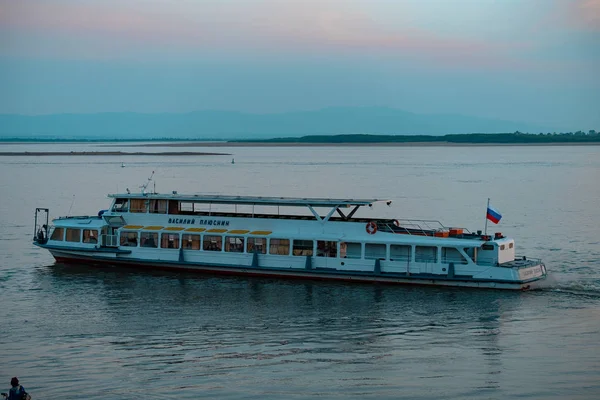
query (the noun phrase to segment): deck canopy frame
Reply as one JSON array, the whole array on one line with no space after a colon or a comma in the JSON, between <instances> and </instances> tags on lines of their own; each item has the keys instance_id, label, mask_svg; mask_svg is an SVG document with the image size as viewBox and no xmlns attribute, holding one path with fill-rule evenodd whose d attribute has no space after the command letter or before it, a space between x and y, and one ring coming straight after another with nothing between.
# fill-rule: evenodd
<instances>
[{"instance_id":1,"label":"deck canopy frame","mask_svg":"<svg viewBox=\"0 0 600 400\"><path fill-rule=\"evenodd\" d=\"M184 202L190 202L206 204L227 204L236 205L269 206L304 207L308 208L317 220L323 222L327 222L336 211L344 221L350 220L359 209L364 206L371 206L375 203L382 203L391 204L391 200L375 199L346 199L324 198L305 198L283 197L243 196L211 195L195 195L163 194L150 193L144 194L111 194L107 196L111 198L156 200L170 200ZM315 208L329 208L330 210L325 217L321 217ZM350 212L346 214L341 210L345 208L351 208Z\"/></svg>"}]
</instances>

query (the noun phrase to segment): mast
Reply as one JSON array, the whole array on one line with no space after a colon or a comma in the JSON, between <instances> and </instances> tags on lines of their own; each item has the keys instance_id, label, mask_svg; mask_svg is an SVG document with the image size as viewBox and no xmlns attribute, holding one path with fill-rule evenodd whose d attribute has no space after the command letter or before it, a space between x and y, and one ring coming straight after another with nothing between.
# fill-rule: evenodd
<instances>
[{"instance_id":1,"label":"mast","mask_svg":"<svg viewBox=\"0 0 600 400\"><path fill-rule=\"evenodd\" d=\"M488 225L487 210L489 209L490 199L489 197L487 200L486 214L485 219L485 224L484 235L487 235L487 223Z\"/></svg>"}]
</instances>

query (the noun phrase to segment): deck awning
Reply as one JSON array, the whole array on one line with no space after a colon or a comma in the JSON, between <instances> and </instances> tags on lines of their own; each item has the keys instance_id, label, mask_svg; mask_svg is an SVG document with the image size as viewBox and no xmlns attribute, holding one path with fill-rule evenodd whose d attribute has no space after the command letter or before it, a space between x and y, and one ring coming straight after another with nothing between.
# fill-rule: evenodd
<instances>
[{"instance_id":1,"label":"deck awning","mask_svg":"<svg viewBox=\"0 0 600 400\"><path fill-rule=\"evenodd\" d=\"M139 194L109 194L108 197L113 198L141 199L154 200L174 200L184 202L219 204L256 205L282 206L321 207L344 207L367 206L380 202L392 203L390 200L376 199L357 199L323 198L304 198L282 197L244 196L210 195L191 195L169 194Z\"/></svg>"}]
</instances>

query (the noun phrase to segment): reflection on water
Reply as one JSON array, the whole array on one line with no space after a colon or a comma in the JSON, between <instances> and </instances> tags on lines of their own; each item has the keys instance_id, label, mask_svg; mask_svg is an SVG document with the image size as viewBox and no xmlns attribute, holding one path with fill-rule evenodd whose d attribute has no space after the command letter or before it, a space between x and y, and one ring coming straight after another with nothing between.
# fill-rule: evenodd
<instances>
[{"instance_id":1,"label":"reflection on water","mask_svg":"<svg viewBox=\"0 0 600 400\"><path fill-rule=\"evenodd\" d=\"M600 147L454 148L278 148L274 149L246 148L218 149L235 154L235 166L230 157L137 159L72 157L64 159L1 158L0 191L0 289L2 293L0 347L3 357L0 379L17 375L36 398L193 398L373 398L406 399L473 398L589 399L600 393L600 345L600 247L598 243ZM157 190L258 195L353 197L387 197L395 200L393 207L382 208L391 217L444 218L446 223L481 229L486 198L490 196L505 218L497 229L517 239L517 253L543 258L551 273L542 290L527 292L358 284L248 278L54 264L48 253L30 245L33 208L49 207L53 216L72 214L93 214L106 207L105 194L144 183L151 170L157 171Z\"/></svg>"},{"instance_id":2,"label":"reflection on water","mask_svg":"<svg viewBox=\"0 0 600 400\"><path fill-rule=\"evenodd\" d=\"M377 387L376 392L391 394L412 379L446 380L452 376L449 369L453 362L464 357L463 352L469 352L469 365L477 365L478 374L489 375L476 385L487 388L497 387L501 348L498 342L502 314L513 310L521 301L518 293L497 292L493 297L488 292L430 288L335 284L327 283L215 277L191 274L174 274L57 265L39 271L41 283L48 286L47 294L35 307L45 316L48 305L63 312L44 324L46 335L60 335L68 330L70 338L85 339L93 332L96 337L102 332L104 352L116 358L123 369L133 368L140 379L165 384L154 372L185 371L187 376L201 376L216 382L238 374L251 386L255 376L272 386L271 379L260 378L262 369L286 382L274 395L294 392L289 385L303 391L307 381L322 382L323 386L318 392L343 397L365 387ZM346 370L360 372L364 380L347 385ZM402 370L402 376L388 381L389 368ZM397 356L403 361L398 366Z\"/></svg>"}]
</instances>

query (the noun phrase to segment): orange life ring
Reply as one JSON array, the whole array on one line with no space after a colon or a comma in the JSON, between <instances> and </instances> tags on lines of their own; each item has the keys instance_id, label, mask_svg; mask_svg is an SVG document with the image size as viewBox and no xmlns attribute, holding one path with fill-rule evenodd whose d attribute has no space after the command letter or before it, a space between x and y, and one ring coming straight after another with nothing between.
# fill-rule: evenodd
<instances>
[{"instance_id":1,"label":"orange life ring","mask_svg":"<svg viewBox=\"0 0 600 400\"><path fill-rule=\"evenodd\" d=\"M371 221L366 224L366 230L368 234L375 234L377 231L377 227L376 223Z\"/></svg>"},{"instance_id":2,"label":"orange life ring","mask_svg":"<svg viewBox=\"0 0 600 400\"><path fill-rule=\"evenodd\" d=\"M397 227L400 227L400 222L396 219L393 220L393 225Z\"/></svg>"}]
</instances>

